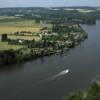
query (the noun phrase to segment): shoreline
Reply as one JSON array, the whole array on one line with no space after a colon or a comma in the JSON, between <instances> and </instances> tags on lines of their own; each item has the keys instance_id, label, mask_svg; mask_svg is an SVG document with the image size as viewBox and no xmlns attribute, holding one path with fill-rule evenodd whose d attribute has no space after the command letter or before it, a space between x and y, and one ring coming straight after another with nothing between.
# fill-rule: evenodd
<instances>
[{"instance_id":1,"label":"shoreline","mask_svg":"<svg viewBox=\"0 0 100 100\"><path fill-rule=\"evenodd\" d=\"M86 36L83 41L83 39L73 46L69 47L70 48L65 47L61 49L51 50L48 48L41 48L43 49L38 48L38 51L34 51L34 48L23 48L16 50L11 50L13 49L9 50L1 51L0 54L0 65L4 66L9 65L20 63L24 63L24 62L36 59L41 57L50 56L54 54L64 53L62 52L67 51L68 51L73 48L74 48L87 38ZM29 50L28 54L23 55L22 52L22 51L26 51L24 50ZM1 59L3 55L6 55L6 57L4 61L2 63L2 59ZM9 55L10 52L10 57Z\"/></svg>"},{"instance_id":2,"label":"shoreline","mask_svg":"<svg viewBox=\"0 0 100 100\"><path fill-rule=\"evenodd\" d=\"M87 38L88 38L88 33L84 32L86 31L80 26L82 25L80 25L77 27L81 30L80 33L79 33L75 36L79 36L76 38L73 36L72 38L71 36L68 38L71 38L70 42L70 44L67 40L66 41L64 41L62 40L63 41L63 45L58 43L57 45L60 45L56 47L57 46L50 46L36 47L31 48L33 47L24 47L17 50L10 49L8 50L4 50L0 51L0 65L2 66L6 65L10 65L24 62L31 60L32 60L42 57L48 56L59 53L62 53L66 50L67 51L71 49L72 48L76 47L78 45ZM67 41L67 44L66 43L66 42Z\"/></svg>"}]
</instances>

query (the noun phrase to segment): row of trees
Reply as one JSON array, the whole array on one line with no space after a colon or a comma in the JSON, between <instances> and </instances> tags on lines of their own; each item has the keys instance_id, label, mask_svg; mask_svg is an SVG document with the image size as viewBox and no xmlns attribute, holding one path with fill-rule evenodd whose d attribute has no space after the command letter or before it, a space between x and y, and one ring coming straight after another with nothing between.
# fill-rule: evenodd
<instances>
[{"instance_id":1,"label":"row of trees","mask_svg":"<svg viewBox=\"0 0 100 100\"><path fill-rule=\"evenodd\" d=\"M55 51L47 48L43 49L37 48L37 50L35 50L31 48L30 49L28 48L22 48L18 50L12 50L0 51L0 65L4 65L18 63L33 59L35 59L35 58L44 56L53 54L54 52Z\"/></svg>"},{"instance_id":2,"label":"row of trees","mask_svg":"<svg viewBox=\"0 0 100 100\"><path fill-rule=\"evenodd\" d=\"M64 33L77 32L82 32L81 29L73 27L74 26L70 27L69 26L65 24L66 25L55 24L54 26L53 24L52 31L55 32L60 33Z\"/></svg>"}]
</instances>

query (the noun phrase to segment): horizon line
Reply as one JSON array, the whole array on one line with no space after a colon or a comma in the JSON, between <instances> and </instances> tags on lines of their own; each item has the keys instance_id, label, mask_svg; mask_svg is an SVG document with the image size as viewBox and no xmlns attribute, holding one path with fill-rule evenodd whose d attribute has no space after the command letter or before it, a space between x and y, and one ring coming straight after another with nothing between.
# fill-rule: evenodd
<instances>
[{"instance_id":1,"label":"horizon line","mask_svg":"<svg viewBox=\"0 0 100 100\"><path fill-rule=\"evenodd\" d=\"M61 8L67 7L65 8L78 7L88 7L99 8L100 6L18 6L14 7L0 7L0 9L11 8L58 8L56 7Z\"/></svg>"}]
</instances>

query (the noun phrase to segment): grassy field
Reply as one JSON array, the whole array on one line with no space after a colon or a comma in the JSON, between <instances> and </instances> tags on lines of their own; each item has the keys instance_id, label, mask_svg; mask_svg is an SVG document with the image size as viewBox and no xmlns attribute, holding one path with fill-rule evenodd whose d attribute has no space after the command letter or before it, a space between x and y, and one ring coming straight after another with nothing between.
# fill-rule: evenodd
<instances>
[{"instance_id":1,"label":"grassy field","mask_svg":"<svg viewBox=\"0 0 100 100\"><path fill-rule=\"evenodd\" d=\"M35 24L35 20L33 20L23 19L19 17L9 16L0 16L0 34L5 34L3 33L10 34L16 32L26 31L27 32L37 32L35 33L40 32L40 29L44 27L51 27L51 26L50 24L36 23ZM13 39L11 40L17 39L32 40L33 40L33 39L37 41L41 40L41 37L37 36L20 36L8 35L8 38ZM22 48L24 46L16 45L10 45L6 42L0 42L0 50L3 50L16 49Z\"/></svg>"},{"instance_id":2,"label":"grassy field","mask_svg":"<svg viewBox=\"0 0 100 100\"><path fill-rule=\"evenodd\" d=\"M89 13L94 11L95 10L91 10L81 9L75 9L78 11L82 13Z\"/></svg>"},{"instance_id":3,"label":"grassy field","mask_svg":"<svg viewBox=\"0 0 100 100\"><path fill-rule=\"evenodd\" d=\"M24 31L31 32L39 32L40 30L40 28L36 28L28 27L11 27L7 26L9 27L5 26L7 27L3 26L0 26L0 34L4 34L5 33L10 34L11 33Z\"/></svg>"},{"instance_id":4,"label":"grassy field","mask_svg":"<svg viewBox=\"0 0 100 100\"><path fill-rule=\"evenodd\" d=\"M7 26L12 27L28 27L39 28L45 25L43 24L37 23L36 24L34 20L20 20L22 21L17 20L17 21L3 22L0 23L0 26L4 26L2 27L6 26L9 27Z\"/></svg>"},{"instance_id":5,"label":"grassy field","mask_svg":"<svg viewBox=\"0 0 100 100\"><path fill-rule=\"evenodd\" d=\"M12 35L8 35L8 38L12 40L20 39L23 40L21 39L26 40L32 40L35 39L33 40L38 41L42 39L38 36L18 36Z\"/></svg>"},{"instance_id":6,"label":"grassy field","mask_svg":"<svg viewBox=\"0 0 100 100\"><path fill-rule=\"evenodd\" d=\"M83 13L87 13L94 12L94 10L82 9L74 9L70 8L66 8L63 10L70 11L77 10L78 12Z\"/></svg>"},{"instance_id":7,"label":"grassy field","mask_svg":"<svg viewBox=\"0 0 100 100\"><path fill-rule=\"evenodd\" d=\"M7 19L15 19L19 17L11 16L0 16L0 20Z\"/></svg>"},{"instance_id":8,"label":"grassy field","mask_svg":"<svg viewBox=\"0 0 100 100\"><path fill-rule=\"evenodd\" d=\"M68 11L72 11L76 9L70 8L65 8L64 10Z\"/></svg>"},{"instance_id":9,"label":"grassy field","mask_svg":"<svg viewBox=\"0 0 100 100\"><path fill-rule=\"evenodd\" d=\"M14 45L9 45L8 42L0 42L0 51L5 50L13 49L14 50L18 49L23 47L24 46Z\"/></svg>"},{"instance_id":10,"label":"grassy field","mask_svg":"<svg viewBox=\"0 0 100 100\"><path fill-rule=\"evenodd\" d=\"M8 33L13 33L17 31L19 32L22 31L39 32L41 31L39 30L43 27L51 27L51 25L50 24L36 23L35 24L35 20L31 20L23 19L11 16L11 17L4 16L0 16L0 34L6 33L10 34Z\"/></svg>"}]
</instances>

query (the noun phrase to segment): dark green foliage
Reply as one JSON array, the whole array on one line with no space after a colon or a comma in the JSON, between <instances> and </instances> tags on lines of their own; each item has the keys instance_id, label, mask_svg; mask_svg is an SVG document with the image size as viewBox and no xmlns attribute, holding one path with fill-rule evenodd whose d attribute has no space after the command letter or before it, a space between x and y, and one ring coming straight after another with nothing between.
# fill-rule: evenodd
<instances>
[{"instance_id":1,"label":"dark green foliage","mask_svg":"<svg viewBox=\"0 0 100 100\"><path fill-rule=\"evenodd\" d=\"M57 24L55 26L54 24L52 30L53 32L62 33L67 33L71 32L71 28L67 27L67 25L62 25L58 24L60 25Z\"/></svg>"},{"instance_id":2,"label":"dark green foliage","mask_svg":"<svg viewBox=\"0 0 100 100\"><path fill-rule=\"evenodd\" d=\"M68 21L72 21L73 19L77 19L82 21L75 21L75 23L81 23L90 24L94 24L96 23L96 19L100 19L100 11L98 10L99 11L95 10L98 8L92 7L94 8L88 7L89 8L85 7L81 9L85 9L87 10L91 9L89 10L94 10L94 12L86 13L82 13L76 10L68 11L63 9L65 9L68 7L56 7L51 9L43 8L39 7L41 8L36 7L38 8L34 8L30 7L31 8L9 8L5 9L5 8L0 9L0 14L1 16L5 15L10 16L14 16L18 14L21 15L19 14L24 15L19 17L18 16L17 21L19 20L20 21L26 19L34 19L38 22L40 20L50 22L51 20L51 22L59 19L61 20L63 19L62 23L63 22ZM1 19L0 22L7 22L16 21L16 19L10 19L8 20L9 19L4 20L6 19ZM76 9L80 9L82 8L80 7L75 7L75 8ZM57 10L52 10L54 9L59 9ZM73 9L74 7L70 7ZM30 9L30 13L29 11Z\"/></svg>"},{"instance_id":3,"label":"dark green foliage","mask_svg":"<svg viewBox=\"0 0 100 100\"><path fill-rule=\"evenodd\" d=\"M98 82L93 82L93 83L89 89L88 90L88 95L87 96L88 100L100 100L100 83Z\"/></svg>"},{"instance_id":4,"label":"dark green foliage","mask_svg":"<svg viewBox=\"0 0 100 100\"><path fill-rule=\"evenodd\" d=\"M66 99L65 97L65 100L83 100L82 97L82 92L78 92L78 93L73 94L69 97Z\"/></svg>"},{"instance_id":5,"label":"dark green foliage","mask_svg":"<svg viewBox=\"0 0 100 100\"><path fill-rule=\"evenodd\" d=\"M16 59L16 55L14 51L12 50L8 50L6 51L0 52L0 60L1 58L0 62L1 60L0 64L6 64L15 63Z\"/></svg>"},{"instance_id":6,"label":"dark green foliage","mask_svg":"<svg viewBox=\"0 0 100 100\"><path fill-rule=\"evenodd\" d=\"M38 57L40 57L50 55L54 53L55 51L50 50L47 48L42 49L44 50L40 49L34 50L35 49L21 48L23 49L15 50L11 50L1 51L0 54L0 65L4 65L18 63L29 60L34 59Z\"/></svg>"},{"instance_id":7,"label":"dark green foliage","mask_svg":"<svg viewBox=\"0 0 100 100\"><path fill-rule=\"evenodd\" d=\"M2 41L7 41L8 40L7 35L8 34L2 34L1 37Z\"/></svg>"},{"instance_id":8,"label":"dark green foliage","mask_svg":"<svg viewBox=\"0 0 100 100\"><path fill-rule=\"evenodd\" d=\"M72 95L67 98L64 99L67 100L100 100L100 82L98 81L96 81L92 83L90 87L86 90L85 91L76 93Z\"/></svg>"},{"instance_id":9,"label":"dark green foliage","mask_svg":"<svg viewBox=\"0 0 100 100\"><path fill-rule=\"evenodd\" d=\"M40 21L41 20L37 19L36 18L35 23L40 23Z\"/></svg>"}]
</instances>

